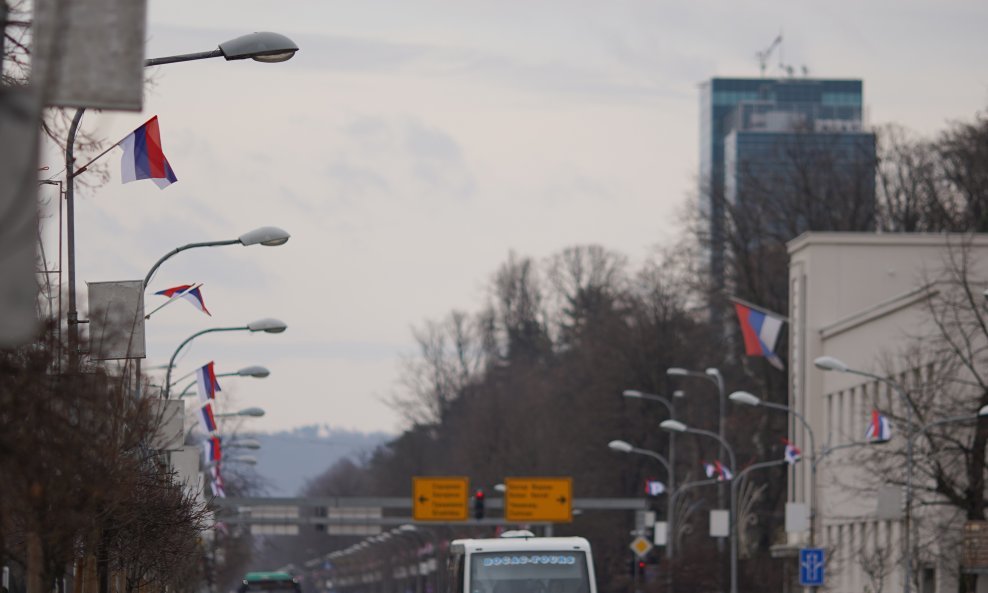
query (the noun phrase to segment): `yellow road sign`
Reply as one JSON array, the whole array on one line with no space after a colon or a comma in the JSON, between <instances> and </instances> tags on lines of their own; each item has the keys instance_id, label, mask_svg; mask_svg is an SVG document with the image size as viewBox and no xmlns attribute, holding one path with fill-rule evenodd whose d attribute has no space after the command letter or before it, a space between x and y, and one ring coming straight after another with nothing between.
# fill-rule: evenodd
<instances>
[{"instance_id":1,"label":"yellow road sign","mask_svg":"<svg viewBox=\"0 0 988 593\"><path fill-rule=\"evenodd\" d=\"M413 477L413 518L418 521L463 521L468 519L469 482L467 477Z\"/></svg>"},{"instance_id":2,"label":"yellow road sign","mask_svg":"<svg viewBox=\"0 0 988 593\"><path fill-rule=\"evenodd\" d=\"M539 477L537 478L505 478L505 518L510 521L525 522L543 521L554 522L572 522L572 477Z\"/></svg>"},{"instance_id":3,"label":"yellow road sign","mask_svg":"<svg viewBox=\"0 0 988 593\"><path fill-rule=\"evenodd\" d=\"M652 543L642 536L637 536L631 543L629 547L639 558L643 558L653 547Z\"/></svg>"}]
</instances>

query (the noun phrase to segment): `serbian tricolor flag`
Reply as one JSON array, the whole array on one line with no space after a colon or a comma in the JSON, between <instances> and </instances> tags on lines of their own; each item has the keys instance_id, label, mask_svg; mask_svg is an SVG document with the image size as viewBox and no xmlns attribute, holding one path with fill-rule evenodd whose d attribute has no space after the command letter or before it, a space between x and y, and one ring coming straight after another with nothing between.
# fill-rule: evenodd
<instances>
[{"instance_id":1,"label":"serbian tricolor flag","mask_svg":"<svg viewBox=\"0 0 988 593\"><path fill-rule=\"evenodd\" d=\"M707 477L712 478L716 477L718 481L725 481L733 479L733 474L729 468L725 466L718 460L711 463L702 462L704 466Z\"/></svg>"},{"instance_id":2,"label":"serbian tricolor flag","mask_svg":"<svg viewBox=\"0 0 988 593\"><path fill-rule=\"evenodd\" d=\"M204 301L200 289L201 285L181 285L156 292L155 295L162 295L171 298L181 298L189 302L199 310L211 316L211 314L204 305Z\"/></svg>"},{"instance_id":3,"label":"serbian tricolor flag","mask_svg":"<svg viewBox=\"0 0 988 593\"><path fill-rule=\"evenodd\" d=\"M201 406L199 415L201 423L205 432L209 434L216 432L217 427L213 412L212 407L210 402L207 402Z\"/></svg>"},{"instance_id":4,"label":"serbian tricolor flag","mask_svg":"<svg viewBox=\"0 0 988 593\"><path fill-rule=\"evenodd\" d=\"M211 463L217 464L222 460L221 440L215 435L206 440L204 450L205 462L207 465Z\"/></svg>"},{"instance_id":5,"label":"serbian tricolor flag","mask_svg":"<svg viewBox=\"0 0 988 593\"><path fill-rule=\"evenodd\" d=\"M162 189L177 181L176 177L167 159L163 154L157 116L154 116L118 144L124 151L121 163L121 177L123 183L150 178Z\"/></svg>"},{"instance_id":6,"label":"serbian tricolor flag","mask_svg":"<svg viewBox=\"0 0 988 593\"><path fill-rule=\"evenodd\" d=\"M801 451L796 446L786 439L782 437L782 441L785 446L784 457L785 461L791 465L794 465L801 460Z\"/></svg>"},{"instance_id":7,"label":"serbian tricolor flag","mask_svg":"<svg viewBox=\"0 0 988 593\"><path fill-rule=\"evenodd\" d=\"M215 398L216 392L221 391L214 370L214 362L212 361L195 371L198 390L200 400L204 403Z\"/></svg>"},{"instance_id":8,"label":"serbian tricolor flag","mask_svg":"<svg viewBox=\"0 0 988 593\"><path fill-rule=\"evenodd\" d=\"M666 490L665 486L661 481L648 479L645 483L645 491L647 495L652 496L657 496L663 494Z\"/></svg>"},{"instance_id":9,"label":"serbian tricolor flag","mask_svg":"<svg viewBox=\"0 0 988 593\"><path fill-rule=\"evenodd\" d=\"M865 438L868 443L877 442L879 443L888 441L891 437L891 429L887 417L880 413L877 409L873 409L870 421L866 429Z\"/></svg>"},{"instance_id":10,"label":"serbian tricolor flag","mask_svg":"<svg viewBox=\"0 0 988 593\"><path fill-rule=\"evenodd\" d=\"M783 316L763 310L733 298L735 308L744 340L746 356L763 356L776 368L783 369L782 361L775 352L775 348L783 323L787 320Z\"/></svg>"},{"instance_id":11,"label":"serbian tricolor flag","mask_svg":"<svg viewBox=\"0 0 988 593\"><path fill-rule=\"evenodd\" d=\"M225 498L225 489L223 480L220 471L220 464L218 463L211 468L212 480L211 487L214 497Z\"/></svg>"}]
</instances>

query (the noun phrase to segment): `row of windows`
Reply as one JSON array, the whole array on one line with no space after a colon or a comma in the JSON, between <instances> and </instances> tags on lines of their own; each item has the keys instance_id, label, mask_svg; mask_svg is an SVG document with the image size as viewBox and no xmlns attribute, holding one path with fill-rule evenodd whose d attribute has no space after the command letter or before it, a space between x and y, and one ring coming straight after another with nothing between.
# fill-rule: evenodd
<instances>
[{"instance_id":1,"label":"row of windows","mask_svg":"<svg viewBox=\"0 0 988 593\"><path fill-rule=\"evenodd\" d=\"M852 92L824 92L821 97L821 104L830 106L839 105L853 105L860 106L862 103L862 97L860 92L856 93Z\"/></svg>"}]
</instances>

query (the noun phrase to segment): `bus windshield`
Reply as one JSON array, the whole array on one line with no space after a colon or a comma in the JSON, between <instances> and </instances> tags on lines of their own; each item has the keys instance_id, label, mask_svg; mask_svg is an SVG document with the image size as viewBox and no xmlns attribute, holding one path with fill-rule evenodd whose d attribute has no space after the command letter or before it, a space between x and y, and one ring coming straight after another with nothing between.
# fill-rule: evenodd
<instances>
[{"instance_id":1,"label":"bus windshield","mask_svg":"<svg viewBox=\"0 0 988 593\"><path fill-rule=\"evenodd\" d=\"M239 593L300 593L300 587L296 579L287 573L248 573L244 578L239 590L238 588Z\"/></svg>"},{"instance_id":2,"label":"bus windshield","mask_svg":"<svg viewBox=\"0 0 988 593\"><path fill-rule=\"evenodd\" d=\"M470 566L470 593L590 593L586 554L581 551L513 551L507 552L476 553L471 555Z\"/></svg>"}]
</instances>

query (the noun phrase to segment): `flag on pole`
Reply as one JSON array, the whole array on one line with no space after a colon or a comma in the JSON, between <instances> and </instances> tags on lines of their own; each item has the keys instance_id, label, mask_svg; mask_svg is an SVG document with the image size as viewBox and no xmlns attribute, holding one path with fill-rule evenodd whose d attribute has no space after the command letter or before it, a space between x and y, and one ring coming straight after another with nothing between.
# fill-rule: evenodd
<instances>
[{"instance_id":1,"label":"flag on pole","mask_svg":"<svg viewBox=\"0 0 988 593\"><path fill-rule=\"evenodd\" d=\"M123 183L150 178L162 189L178 180L163 152L160 135L157 116L154 116L117 144L124 150L121 162L121 178Z\"/></svg>"},{"instance_id":2,"label":"flag on pole","mask_svg":"<svg viewBox=\"0 0 988 593\"><path fill-rule=\"evenodd\" d=\"M745 346L745 353L749 356L763 356L776 368L783 369L783 363L775 352L775 348L783 323L787 320L783 316L759 309L749 304L733 299Z\"/></svg>"},{"instance_id":3,"label":"flag on pole","mask_svg":"<svg viewBox=\"0 0 988 593\"><path fill-rule=\"evenodd\" d=\"M705 469L705 472L708 478L712 478L716 477L718 481L727 481L733 479L733 474L730 469L722 464L719 460L716 460L712 463L702 462Z\"/></svg>"},{"instance_id":4,"label":"flag on pole","mask_svg":"<svg viewBox=\"0 0 988 593\"><path fill-rule=\"evenodd\" d=\"M646 480L645 485L645 491L647 495L652 496L656 496L660 495L664 493L666 489L664 485L661 481L655 480Z\"/></svg>"},{"instance_id":5,"label":"flag on pole","mask_svg":"<svg viewBox=\"0 0 988 593\"><path fill-rule=\"evenodd\" d=\"M204 430L208 435L216 432L217 427L213 412L212 407L210 402L206 402L200 407L199 416L200 421Z\"/></svg>"},{"instance_id":6,"label":"flag on pole","mask_svg":"<svg viewBox=\"0 0 988 593\"><path fill-rule=\"evenodd\" d=\"M791 465L794 465L801 460L801 451L796 446L786 439L782 437L782 441L785 446L784 457L785 461Z\"/></svg>"},{"instance_id":7,"label":"flag on pole","mask_svg":"<svg viewBox=\"0 0 988 593\"><path fill-rule=\"evenodd\" d=\"M218 463L211 468L212 481L211 486L214 497L225 498L225 492L224 483L220 471L220 464Z\"/></svg>"},{"instance_id":8,"label":"flag on pole","mask_svg":"<svg viewBox=\"0 0 988 593\"><path fill-rule=\"evenodd\" d=\"M221 391L214 370L214 361L211 361L195 371L199 397L202 402L205 403L215 398L216 392Z\"/></svg>"},{"instance_id":9,"label":"flag on pole","mask_svg":"<svg viewBox=\"0 0 988 593\"><path fill-rule=\"evenodd\" d=\"M199 310L211 316L211 314L204 305L204 301L200 290L201 284L197 285L181 285L156 292L153 294L166 296L170 299L179 298L185 299Z\"/></svg>"},{"instance_id":10,"label":"flag on pole","mask_svg":"<svg viewBox=\"0 0 988 593\"><path fill-rule=\"evenodd\" d=\"M865 435L865 440L870 443L875 442L879 443L888 441L891 437L891 429L890 424L886 416L880 413L877 409L873 409L870 421L867 427Z\"/></svg>"}]
</instances>

